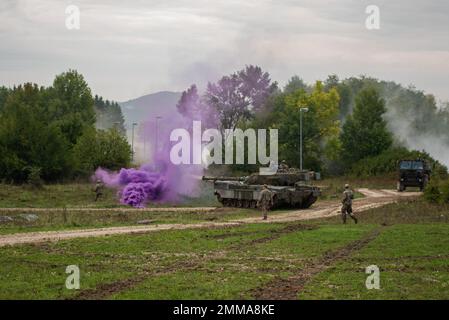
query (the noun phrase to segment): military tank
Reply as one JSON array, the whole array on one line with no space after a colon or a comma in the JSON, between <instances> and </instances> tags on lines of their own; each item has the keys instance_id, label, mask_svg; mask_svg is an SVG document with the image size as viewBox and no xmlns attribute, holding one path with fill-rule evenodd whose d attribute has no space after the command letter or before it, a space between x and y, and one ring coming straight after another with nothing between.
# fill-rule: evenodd
<instances>
[{"instance_id":1,"label":"military tank","mask_svg":"<svg viewBox=\"0 0 449 320\"><path fill-rule=\"evenodd\" d=\"M280 208L299 208L303 209L308 208L316 201L321 192L319 188L312 185L310 181L315 174L311 171L302 171L292 168L288 170L271 175L263 175L255 173L246 177L221 177L203 176L202 180L214 182L214 193L217 197L217 200L226 207L256 208L263 185L267 185L268 189L273 192L273 209Z\"/></svg>"}]
</instances>

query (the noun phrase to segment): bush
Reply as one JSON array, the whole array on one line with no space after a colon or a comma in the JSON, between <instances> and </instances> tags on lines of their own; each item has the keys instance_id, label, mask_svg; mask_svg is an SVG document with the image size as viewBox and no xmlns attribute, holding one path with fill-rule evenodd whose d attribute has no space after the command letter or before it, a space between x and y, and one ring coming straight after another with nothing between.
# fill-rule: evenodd
<instances>
[{"instance_id":1,"label":"bush","mask_svg":"<svg viewBox=\"0 0 449 320\"><path fill-rule=\"evenodd\" d=\"M432 203L436 203L440 202L441 193L440 190L440 186L439 188L440 182L437 180L431 180L424 190L424 196L425 200Z\"/></svg>"},{"instance_id":2,"label":"bush","mask_svg":"<svg viewBox=\"0 0 449 320\"><path fill-rule=\"evenodd\" d=\"M73 150L75 162L76 172L77 174L82 176L91 174L96 168L100 167L112 170L116 170L130 165L131 157L131 149L125 137L119 133L117 129L113 128L106 131L92 129L86 130L82 136L79 139Z\"/></svg>"},{"instance_id":3,"label":"bush","mask_svg":"<svg viewBox=\"0 0 449 320\"><path fill-rule=\"evenodd\" d=\"M440 202L447 203L449 203L449 180L442 182L440 186Z\"/></svg>"},{"instance_id":4,"label":"bush","mask_svg":"<svg viewBox=\"0 0 449 320\"><path fill-rule=\"evenodd\" d=\"M69 154L70 148L59 127L47 119L48 113L47 107L48 103L46 99L48 93L47 89L37 87L37 85L26 84L16 88L10 93L6 102L3 106L0 116L0 177L9 181L17 183L23 183L28 181L29 167L35 167L40 168L40 177L47 181L56 180L70 174L70 159Z\"/></svg>"},{"instance_id":5,"label":"bush","mask_svg":"<svg viewBox=\"0 0 449 320\"><path fill-rule=\"evenodd\" d=\"M427 186L424 191L424 197L426 201L433 203L449 203L449 180L441 180L435 179L430 182Z\"/></svg>"},{"instance_id":6,"label":"bush","mask_svg":"<svg viewBox=\"0 0 449 320\"><path fill-rule=\"evenodd\" d=\"M43 181L41 177L41 168L37 167L27 167L26 169L28 172L28 176L27 181L30 186L34 188L42 188L43 186Z\"/></svg>"}]
</instances>

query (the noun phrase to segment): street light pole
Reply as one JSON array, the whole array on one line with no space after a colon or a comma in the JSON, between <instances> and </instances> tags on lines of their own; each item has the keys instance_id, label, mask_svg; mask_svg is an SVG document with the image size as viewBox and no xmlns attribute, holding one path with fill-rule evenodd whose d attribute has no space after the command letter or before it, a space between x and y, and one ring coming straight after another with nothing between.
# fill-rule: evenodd
<instances>
[{"instance_id":1,"label":"street light pole","mask_svg":"<svg viewBox=\"0 0 449 320\"><path fill-rule=\"evenodd\" d=\"M300 108L300 168L301 172L303 169L303 142L302 125L302 113L304 112L308 112L309 109L307 108Z\"/></svg>"},{"instance_id":2,"label":"street light pole","mask_svg":"<svg viewBox=\"0 0 449 320\"><path fill-rule=\"evenodd\" d=\"M144 142L144 146L143 159L145 162L146 158L146 137L145 130L144 128L143 136Z\"/></svg>"},{"instance_id":3,"label":"street light pole","mask_svg":"<svg viewBox=\"0 0 449 320\"><path fill-rule=\"evenodd\" d=\"M156 119L156 133L155 138L156 136L155 148L156 153L158 150L158 144L159 134L158 121L162 118L161 116L157 116Z\"/></svg>"},{"instance_id":4,"label":"street light pole","mask_svg":"<svg viewBox=\"0 0 449 320\"><path fill-rule=\"evenodd\" d=\"M138 123L133 122L135 123L132 123L132 162L134 162L134 153L135 155L134 146L134 129L137 124Z\"/></svg>"}]
</instances>

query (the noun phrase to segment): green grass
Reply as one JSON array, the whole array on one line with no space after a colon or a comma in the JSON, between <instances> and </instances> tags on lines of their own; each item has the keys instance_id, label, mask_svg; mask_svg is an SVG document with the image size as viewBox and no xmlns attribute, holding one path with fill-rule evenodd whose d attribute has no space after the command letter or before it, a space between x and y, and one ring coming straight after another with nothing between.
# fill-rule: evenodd
<instances>
[{"instance_id":1,"label":"green grass","mask_svg":"<svg viewBox=\"0 0 449 320\"><path fill-rule=\"evenodd\" d=\"M211 222L221 222L250 217L261 217L261 211L254 209L222 208L218 208L212 211L204 212L193 211L189 212L165 211L147 211L132 209L126 211L115 212L106 210L84 211L71 211L70 209L64 210L32 212L39 217L37 220L30 222L20 218L20 215L30 213L26 209L13 212L0 212L0 216L8 216L14 219L12 222L8 222L0 223L0 234L8 234L20 232L31 232L61 230L70 230L90 228L125 226L138 225L138 221L149 220L151 225L176 223L190 224L188 223ZM270 212L270 216L281 214L287 211L278 210Z\"/></svg>"},{"instance_id":2,"label":"green grass","mask_svg":"<svg viewBox=\"0 0 449 320\"><path fill-rule=\"evenodd\" d=\"M25 185L14 185L0 184L0 207L15 207L44 208L49 207L53 208L76 207L119 207L116 195L116 191L109 189L105 189L103 197L99 202L94 202L95 194L93 191L94 185L85 183L72 183L70 184L56 184L46 185L41 189L35 189Z\"/></svg>"},{"instance_id":3,"label":"green grass","mask_svg":"<svg viewBox=\"0 0 449 320\"><path fill-rule=\"evenodd\" d=\"M417 198L415 199L403 199L395 203L389 204L382 207L365 211L357 214L362 223L379 224L383 225L402 224L435 223L449 223L449 204L434 204L426 202L423 198ZM340 222L341 217L337 216L325 219L322 219L321 222L336 223Z\"/></svg>"},{"instance_id":4,"label":"green grass","mask_svg":"<svg viewBox=\"0 0 449 320\"><path fill-rule=\"evenodd\" d=\"M361 223L342 225L338 217L299 223L252 224L235 227L167 231L144 234L111 236L96 238L83 238L50 243L0 247L0 299L60 299L71 298L80 299L95 298L118 299L253 299L253 289L265 287L269 282L279 278L287 279L302 272L311 264L319 262L328 254L365 237L376 229L380 230L379 236L365 246L340 260L336 260L311 278L297 295L301 299L449 299L449 206L431 205L419 199L403 201L357 214ZM215 216L223 221L233 216L261 215L256 211L226 210L201 215L190 214L173 218L188 223L196 219L211 219ZM65 289L65 268L69 265L79 265L81 272L81 290ZM380 268L381 290L367 290L365 286L365 267L376 264ZM110 223L130 223L141 216L130 214L128 220L123 222L104 219ZM170 221L171 216L157 212L159 221ZM99 216L91 214L89 222L94 225Z\"/></svg>"},{"instance_id":5,"label":"green grass","mask_svg":"<svg viewBox=\"0 0 449 320\"><path fill-rule=\"evenodd\" d=\"M18 185L0 184L0 208L10 208L14 207L23 208L66 208L77 207L100 208L105 208L126 207L119 203L116 189L104 188L104 195L95 203L95 198L94 185L86 183L70 183L68 184L52 184L46 185L41 189L36 189L32 188L27 185ZM184 206L215 206L219 205L215 198L212 185L205 182L201 182L198 195L194 197L182 197L179 202L160 204L152 203L148 204L149 207L156 207L179 206L180 202Z\"/></svg>"},{"instance_id":6,"label":"green grass","mask_svg":"<svg viewBox=\"0 0 449 320\"><path fill-rule=\"evenodd\" d=\"M26 185L18 185L0 184L0 207L10 208L14 207L23 208L69 208L76 207L99 208L106 208L125 207L118 202L117 190L105 188L103 196L95 203L95 194L93 191L94 185L86 183L69 183L67 184L52 184L46 185L41 189L33 189ZM396 183L395 176L388 176L386 177L374 177L361 180L360 178L352 177L341 177L325 179L314 183L322 187L322 195L321 199L335 199L340 198L343 191L345 183L349 183L353 189L364 187L367 188L377 188L396 189ZM153 203L148 204L149 207L159 207L184 206L220 206L213 193L213 184L209 182L201 181L198 190L199 194L192 197L185 196L180 198L178 202L161 204ZM361 193L356 193L356 197L362 197Z\"/></svg>"},{"instance_id":7,"label":"green grass","mask_svg":"<svg viewBox=\"0 0 449 320\"><path fill-rule=\"evenodd\" d=\"M64 289L66 266L74 264L80 266L82 292L108 283L112 284L122 279L131 279L145 272L149 275L131 288L114 293L110 298L156 298L160 299L217 298L250 298L249 290L263 284L279 274L289 275L302 266L304 259L308 259L311 253L309 246L303 246L301 238L289 241L290 234L279 234L276 243L268 240L258 243L257 240L270 238L286 225L280 224L253 224L239 227L201 230L170 231L129 236L112 236L103 238L81 239L44 244L1 248L0 264L5 267L0 271L0 298L43 298L54 299L71 297L81 293ZM321 252L353 240L355 235L353 228L345 228L339 231L339 237L331 241L316 243L313 247ZM309 239L322 239L338 232L332 227L326 226L312 230L296 231L300 233L310 233ZM363 234L369 227L365 226L355 233ZM276 248L283 250L276 253Z\"/></svg>"},{"instance_id":8,"label":"green grass","mask_svg":"<svg viewBox=\"0 0 449 320\"><path fill-rule=\"evenodd\" d=\"M299 296L303 299L449 299L449 224L401 225L397 224L391 227L380 235L377 239L345 261L322 273L311 282ZM367 290L365 284L366 277L365 268L371 265L377 265L380 270L380 289Z\"/></svg>"}]
</instances>

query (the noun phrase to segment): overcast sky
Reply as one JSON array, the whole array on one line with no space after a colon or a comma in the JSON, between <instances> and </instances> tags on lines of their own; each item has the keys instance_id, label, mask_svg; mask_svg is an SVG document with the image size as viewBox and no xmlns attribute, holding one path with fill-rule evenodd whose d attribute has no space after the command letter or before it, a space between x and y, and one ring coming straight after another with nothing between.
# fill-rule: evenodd
<instances>
[{"instance_id":1,"label":"overcast sky","mask_svg":"<svg viewBox=\"0 0 449 320\"><path fill-rule=\"evenodd\" d=\"M222 74L228 74L249 64L257 64L272 75L272 79L284 85L289 78L296 74L308 82L326 78L328 74L337 73L341 78L363 74L387 80L393 80L405 85L412 84L442 100L449 100L449 1L445 0L369 0L275 0L189 0L126 0L0 0L0 84L9 86L29 81L49 86L55 75L71 68L76 69L85 76L94 93L119 101L123 101L160 90L181 91L193 82L202 85L209 80L216 81ZM81 30L67 30L65 9L69 4L78 5L81 13ZM365 26L366 15L365 8L372 3L380 8L380 30L368 30Z\"/></svg>"}]
</instances>

